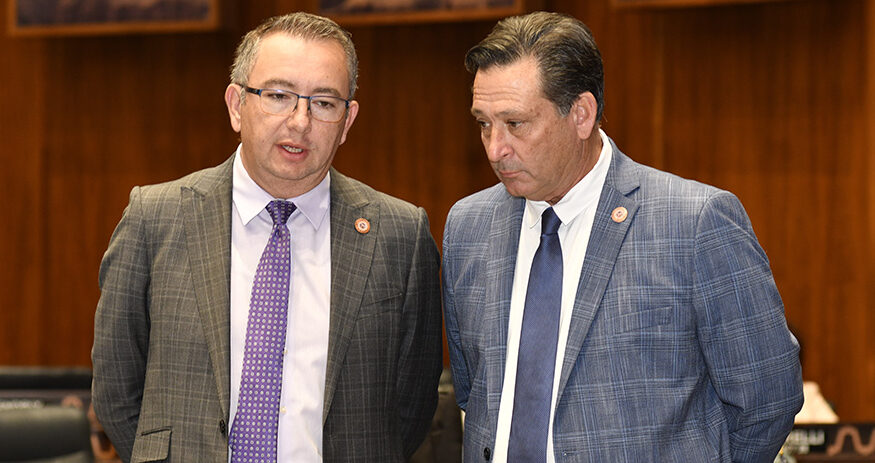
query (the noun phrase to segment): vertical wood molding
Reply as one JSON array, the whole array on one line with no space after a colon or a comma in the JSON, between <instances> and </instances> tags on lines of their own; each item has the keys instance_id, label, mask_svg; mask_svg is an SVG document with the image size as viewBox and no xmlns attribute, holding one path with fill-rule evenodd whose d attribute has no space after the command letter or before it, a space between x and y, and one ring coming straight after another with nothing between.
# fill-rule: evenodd
<instances>
[{"instance_id":1,"label":"vertical wood molding","mask_svg":"<svg viewBox=\"0 0 875 463\"><path fill-rule=\"evenodd\" d=\"M863 256L867 271L863 278L862 283L866 292L866 299L861 312L866 318L865 325L868 329L866 336L871 340L875 331L875 317L871 309L875 301L875 0L866 0L865 5L865 22L864 33L866 37L865 74L863 91L866 104L865 134L867 134L865 152L866 193L867 230L863 235L866 251ZM864 363L860 369L865 378L863 382L870 385L875 385L875 342L871 341L867 345L867 355ZM875 416L868 416L869 419L875 419Z\"/></svg>"}]
</instances>

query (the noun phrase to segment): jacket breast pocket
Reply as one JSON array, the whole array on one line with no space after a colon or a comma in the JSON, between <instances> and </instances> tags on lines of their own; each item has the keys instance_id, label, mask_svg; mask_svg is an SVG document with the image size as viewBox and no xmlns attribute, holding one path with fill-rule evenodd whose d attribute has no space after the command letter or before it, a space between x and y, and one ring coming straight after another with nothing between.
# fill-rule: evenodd
<instances>
[{"instance_id":1,"label":"jacket breast pocket","mask_svg":"<svg viewBox=\"0 0 875 463\"><path fill-rule=\"evenodd\" d=\"M171 428L161 428L159 429L147 431L138 436L135 441L131 461L132 463L147 462L166 461L169 456L169 452L171 433Z\"/></svg>"},{"instance_id":2,"label":"jacket breast pocket","mask_svg":"<svg viewBox=\"0 0 875 463\"><path fill-rule=\"evenodd\" d=\"M614 332L618 334L647 329L654 329L660 326L668 324L672 321L672 306L668 306L654 309L647 309L621 315L617 317L614 323Z\"/></svg>"},{"instance_id":3,"label":"jacket breast pocket","mask_svg":"<svg viewBox=\"0 0 875 463\"><path fill-rule=\"evenodd\" d=\"M366 291L362 300L362 305L358 317L360 318L377 315L387 312L400 312L403 301L403 295L399 289L386 287L378 290Z\"/></svg>"}]
</instances>

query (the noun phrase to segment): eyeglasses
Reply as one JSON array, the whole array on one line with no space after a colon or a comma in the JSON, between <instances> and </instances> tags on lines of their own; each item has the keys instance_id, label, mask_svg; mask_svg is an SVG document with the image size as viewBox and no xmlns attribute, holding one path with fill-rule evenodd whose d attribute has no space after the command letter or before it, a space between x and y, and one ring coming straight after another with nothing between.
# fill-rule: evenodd
<instances>
[{"instance_id":1,"label":"eyeglasses","mask_svg":"<svg viewBox=\"0 0 875 463\"><path fill-rule=\"evenodd\" d=\"M288 115L294 112L300 99L306 99L308 110L313 119L324 122L333 123L339 122L344 116L350 104L350 100L328 95L320 95L304 96L291 91L276 89L260 89L244 86L245 91L259 96L260 106L263 112L274 115Z\"/></svg>"}]
</instances>

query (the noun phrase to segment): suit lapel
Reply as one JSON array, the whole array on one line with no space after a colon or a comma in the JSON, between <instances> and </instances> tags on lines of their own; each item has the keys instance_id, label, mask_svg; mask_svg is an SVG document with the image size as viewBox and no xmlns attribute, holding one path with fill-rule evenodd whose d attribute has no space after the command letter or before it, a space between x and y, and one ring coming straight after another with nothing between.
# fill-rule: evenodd
<instances>
[{"instance_id":1,"label":"suit lapel","mask_svg":"<svg viewBox=\"0 0 875 463\"><path fill-rule=\"evenodd\" d=\"M611 166L599 199L582 269L571 318L570 327L557 395L560 400L572 369L576 367L577 360L590 327L600 305L605 290L612 273L615 261L630 225L638 208L638 202L626 196L636 189L639 183L637 165L619 151L615 144L611 141L613 150ZM616 223L611 217L613 210L621 206L627 210L626 219Z\"/></svg>"},{"instance_id":2,"label":"suit lapel","mask_svg":"<svg viewBox=\"0 0 875 463\"><path fill-rule=\"evenodd\" d=\"M227 418L229 414L230 379L230 242L231 227L230 218L233 155L228 161L204 174L189 187L182 187L182 210L185 220L185 233L192 274L192 282L215 377L223 414Z\"/></svg>"},{"instance_id":3,"label":"suit lapel","mask_svg":"<svg viewBox=\"0 0 875 463\"><path fill-rule=\"evenodd\" d=\"M329 338L323 418L323 425L329 412L341 368L343 364L357 317L374 253L376 238L379 231L379 207L368 200L355 184L332 168L330 173L331 291ZM356 231L355 223L358 218L365 218L370 224L370 230L367 234Z\"/></svg>"},{"instance_id":4,"label":"suit lapel","mask_svg":"<svg viewBox=\"0 0 875 463\"><path fill-rule=\"evenodd\" d=\"M521 226L525 203L524 198L515 198L503 191L506 199L498 203L493 214L490 232L488 260L486 264L486 276L483 281L493 283L486 286L486 305L485 309L487 320L496 320L497 324L491 332L489 343L490 349L500 358L487 361L487 390L493 392L488 395L488 409L494 412L490 419L496 420L504 378L507 354L507 343L510 307Z\"/></svg>"}]
</instances>

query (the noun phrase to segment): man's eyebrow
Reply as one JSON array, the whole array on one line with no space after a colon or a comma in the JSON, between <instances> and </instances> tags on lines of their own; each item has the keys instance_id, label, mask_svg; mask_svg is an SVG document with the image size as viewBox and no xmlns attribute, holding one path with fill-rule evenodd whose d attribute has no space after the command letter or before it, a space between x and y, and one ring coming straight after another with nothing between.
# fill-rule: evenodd
<instances>
[{"instance_id":1,"label":"man's eyebrow","mask_svg":"<svg viewBox=\"0 0 875 463\"><path fill-rule=\"evenodd\" d=\"M336 89L332 87L319 87L313 90L313 95L328 95L346 99L342 97L340 92Z\"/></svg>"}]
</instances>

